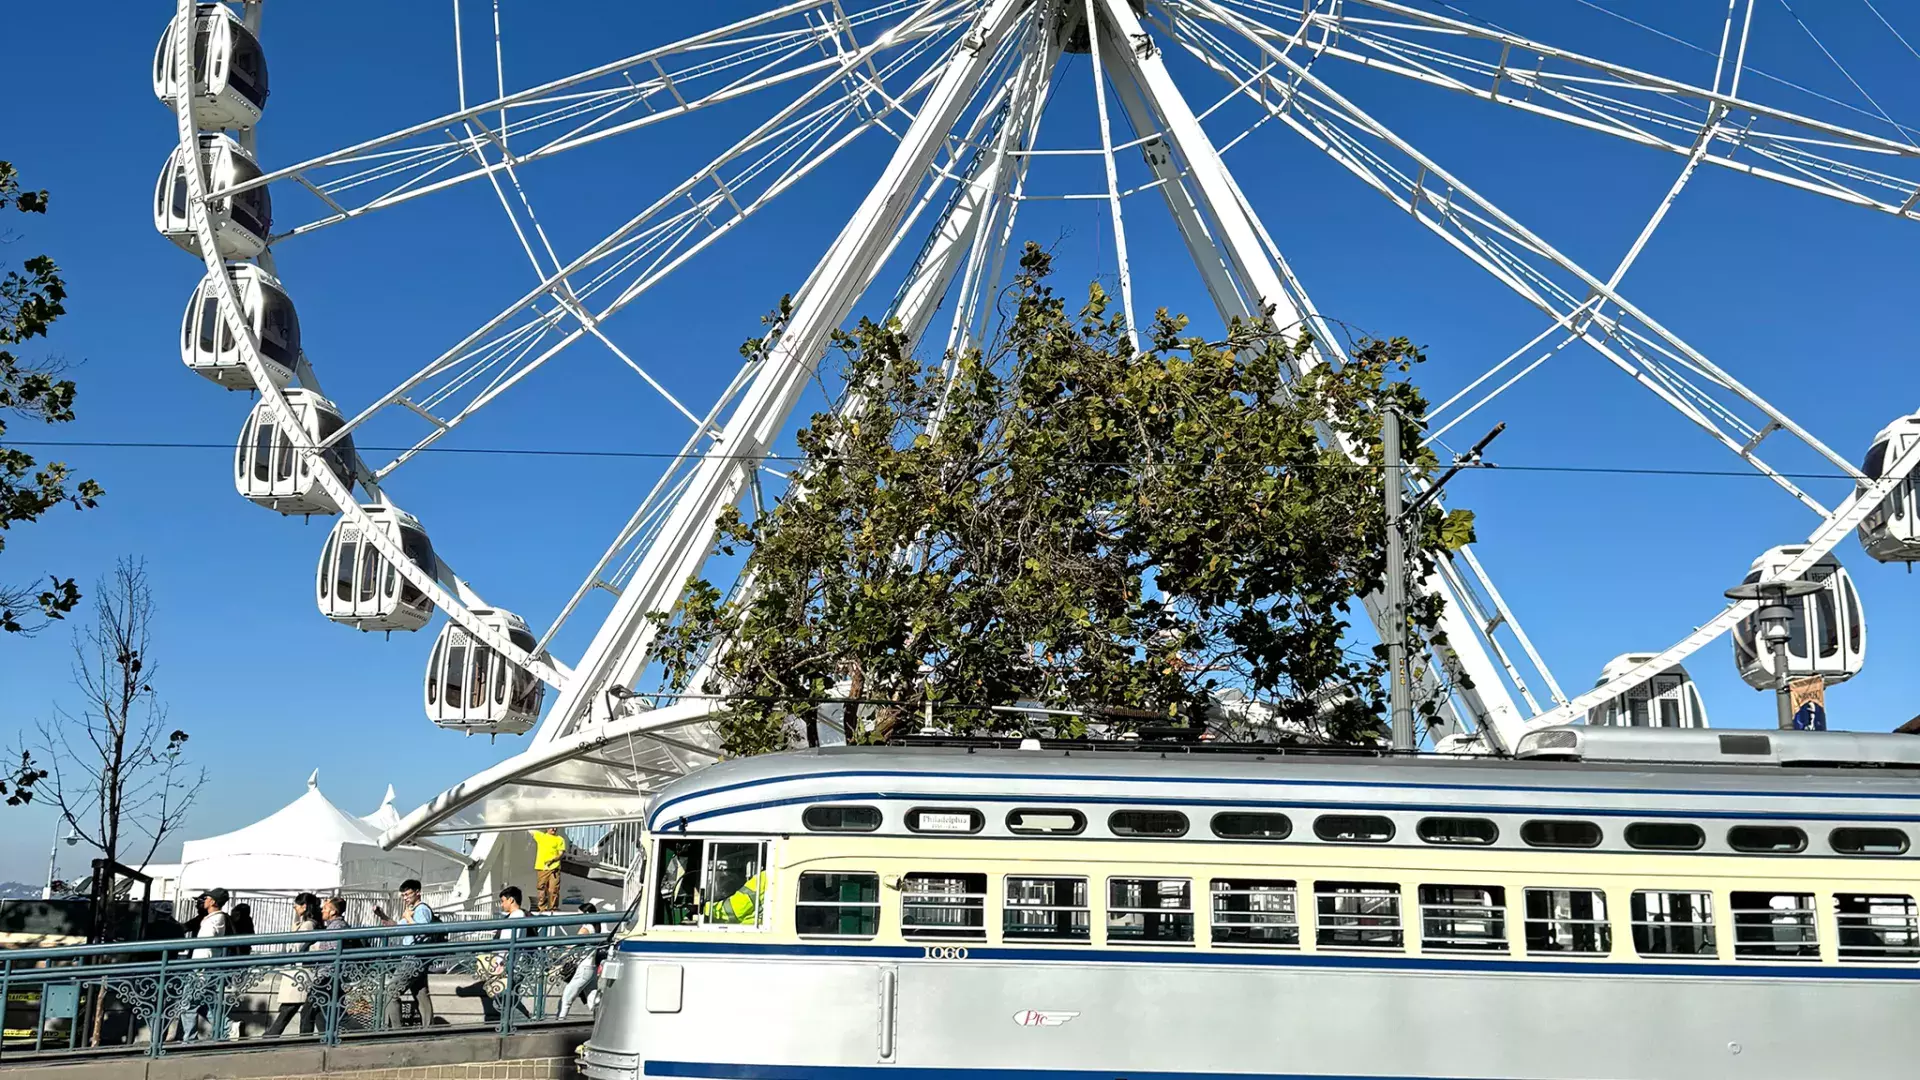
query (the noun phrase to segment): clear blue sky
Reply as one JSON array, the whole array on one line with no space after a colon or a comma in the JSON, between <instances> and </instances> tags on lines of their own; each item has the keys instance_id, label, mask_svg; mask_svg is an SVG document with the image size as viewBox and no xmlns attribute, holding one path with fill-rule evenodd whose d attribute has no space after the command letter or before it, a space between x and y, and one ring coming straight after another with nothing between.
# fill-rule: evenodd
<instances>
[{"instance_id":1,"label":"clear blue sky","mask_svg":"<svg viewBox=\"0 0 1920 1080\"><path fill-rule=\"evenodd\" d=\"M64 454L108 491L99 509L10 532L0 574L13 582L51 571L90 581L127 553L147 559L161 606L156 683L212 779L186 835L236 828L296 797L313 768L335 801L364 814L391 781L405 809L521 746L437 732L421 715L419 679L433 631L386 640L329 624L313 610L311 575L328 523L282 519L237 499L227 450L98 449ZM198 266L151 230L153 181L174 140L171 117L148 90L151 51L171 4L27 5L11 14L1 154L54 201L7 256L48 251L66 270L72 298L49 348L78 365L80 419L58 437L118 441L230 441L249 406L181 368L175 339ZM1711 169L1694 183L1624 287L1652 313L1836 446L1857 457L1881 425L1920 406L1915 225ZM1454 499L1481 512L1482 554L1569 691L1587 686L1611 655L1668 644L1708 616L1762 548L1803 539L1814 519L1762 480L1510 472L1463 478ZM278 259L326 388L352 412L526 288L531 274L490 192L481 184L282 245ZM1538 315L1276 124L1236 147L1230 162L1322 309L1363 328L1423 341L1434 360L1420 376L1440 398L1541 329ZM543 627L657 474L656 465L614 460L441 455L405 468L389 490L426 523L443 554L489 598ZM1339 85L1575 258L1609 269L1678 170L1676 159L1415 86L1334 69ZM453 58L445 3L356 7L271 3L265 30L274 90L260 134L266 164L281 164L434 116L453 106ZM865 142L614 322L615 337L690 402L709 401L764 311L797 283L858 198L885 145ZM1587 350L1567 351L1482 415L1509 423L1494 458L1518 466L1730 468L1734 460ZM456 446L671 451L687 428L605 350L581 345L488 411ZM765 113L751 103L559 158L525 176L564 257L668 188L689 161ZM753 10L746 0L699 4L504 5L510 88L590 65ZM1916 584L1902 568L1876 566L1850 541L1839 552L1862 585L1871 632L1867 673L1829 696L1835 725L1885 730L1920 710ZM1568 0L1462 0L1462 7L1525 33L1696 83L1709 79L1712 59ZM1920 121L1920 63L1856 0L1795 5L1860 83L1897 118ZM64 629L0 643L0 736L26 730L68 691ZM1864 108L1862 94L1811 44L1781 0L1760 0L1751 64ZM1103 205L1032 203L1021 234L1061 247L1063 285L1112 269ZM1143 222L1130 239L1142 303L1200 312L1206 303L1168 228ZM1772 702L1738 682L1724 641L1693 661L1716 726L1770 725ZM39 880L51 817L33 809L0 812L0 876ZM1716 40L1721 4L1614 0L1608 5L1693 42ZM1090 146L1085 61L1069 68L1047 146ZM1886 127L1770 82L1748 81L1758 98L1885 133ZM1090 190L1099 177L1082 162L1035 181L1045 191ZM1877 7L1917 41L1920 9L1884 0ZM557 653L572 660L602 605L560 638ZM290 188L275 192L285 221L315 204ZM1211 103L1221 86L1181 69L1198 102ZM1815 485L1831 505L1844 485Z\"/></svg>"}]
</instances>

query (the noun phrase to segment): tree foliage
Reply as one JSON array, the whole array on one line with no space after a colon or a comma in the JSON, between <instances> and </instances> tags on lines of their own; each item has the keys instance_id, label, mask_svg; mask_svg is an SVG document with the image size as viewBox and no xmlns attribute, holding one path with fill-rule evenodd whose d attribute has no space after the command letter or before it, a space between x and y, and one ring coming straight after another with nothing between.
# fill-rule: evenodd
<instances>
[{"instance_id":1,"label":"tree foliage","mask_svg":"<svg viewBox=\"0 0 1920 1080\"><path fill-rule=\"evenodd\" d=\"M61 378L61 365L51 361L30 362L17 355L13 348L46 335L52 324L64 313L65 285L52 258L35 254L0 277L0 438L7 436L7 414L46 424L71 422L76 389L73 380ZM92 479L74 482L65 462L41 463L21 448L0 445L0 551L5 549L5 532L18 523L31 523L62 503L85 509L94 506L102 490ZM46 587L0 585L0 632L30 632L72 611L81 597L73 579L51 575ZM15 167L0 160L0 213L9 210L24 214L45 214L49 205L47 191L22 190ZM0 229L0 242L13 243L14 236Z\"/></svg>"},{"instance_id":2,"label":"tree foliage","mask_svg":"<svg viewBox=\"0 0 1920 1080\"><path fill-rule=\"evenodd\" d=\"M1416 418L1426 405L1404 373L1423 356L1407 339L1355 341L1346 364L1292 379L1291 364L1311 346L1305 333L1237 322L1222 343L1188 335L1186 320L1160 310L1135 352L1119 315L1097 283L1077 313L1048 285L1049 256L1029 244L1010 295L1011 313L992 347L928 366L915 359L899 326L865 323L836 341L849 393L839 410L815 416L797 437L805 461L785 499L752 521L733 509L722 520L722 552L748 551L744 573L756 586L732 600L707 581L693 581L675 612L659 614L666 677L685 680L714 645L722 645L705 691L732 697L721 724L726 751L737 755L784 748L813 735L810 703L842 698L865 702L850 741L884 738L899 722L932 711L943 730L1005 732L1021 721L988 708L1021 703L1070 710L1116 708L1135 718L1217 715L1220 692L1237 689L1277 728L1354 740L1378 732L1385 665L1377 650L1353 647L1348 631L1354 602L1379 588L1384 568L1378 408L1389 404ZM1431 511L1420 524L1425 552L1471 538L1471 515ZM1417 601L1412 621L1432 633L1438 601ZM1335 432L1366 450L1358 463L1327 444Z\"/></svg>"}]
</instances>

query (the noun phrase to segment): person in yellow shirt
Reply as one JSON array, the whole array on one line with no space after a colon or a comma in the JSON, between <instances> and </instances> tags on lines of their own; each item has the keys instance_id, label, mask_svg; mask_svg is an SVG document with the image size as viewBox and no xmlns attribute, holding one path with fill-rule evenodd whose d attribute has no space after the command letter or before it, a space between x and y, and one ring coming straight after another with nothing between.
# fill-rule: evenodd
<instances>
[{"instance_id":1,"label":"person in yellow shirt","mask_svg":"<svg viewBox=\"0 0 1920 1080\"><path fill-rule=\"evenodd\" d=\"M765 887L765 877L762 871L750 877L731 896L706 904L705 914L707 921L716 923L751 924L756 922L761 896Z\"/></svg>"},{"instance_id":2,"label":"person in yellow shirt","mask_svg":"<svg viewBox=\"0 0 1920 1080\"><path fill-rule=\"evenodd\" d=\"M536 847L535 867L537 876L536 887L536 910L543 912L558 911L560 902L561 858L567 847L565 839L556 831L549 829L532 831Z\"/></svg>"}]
</instances>

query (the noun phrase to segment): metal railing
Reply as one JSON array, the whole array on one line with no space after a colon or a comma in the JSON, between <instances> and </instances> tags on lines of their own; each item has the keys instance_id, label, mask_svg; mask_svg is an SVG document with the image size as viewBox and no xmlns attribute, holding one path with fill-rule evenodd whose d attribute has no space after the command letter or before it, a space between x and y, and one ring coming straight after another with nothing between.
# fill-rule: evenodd
<instances>
[{"instance_id":1,"label":"metal railing","mask_svg":"<svg viewBox=\"0 0 1920 1080\"><path fill-rule=\"evenodd\" d=\"M0 999L6 1003L0 1063L108 1054L159 1056L197 1045L222 1044L227 1048L300 1041L327 1043L386 1034L492 1031L505 1035L519 1028L587 1016L582 1000L597 979L597 964L625 922L622 912L521 918L199 939L183 938L0 952Z\"/></svg>"}]
</instances>

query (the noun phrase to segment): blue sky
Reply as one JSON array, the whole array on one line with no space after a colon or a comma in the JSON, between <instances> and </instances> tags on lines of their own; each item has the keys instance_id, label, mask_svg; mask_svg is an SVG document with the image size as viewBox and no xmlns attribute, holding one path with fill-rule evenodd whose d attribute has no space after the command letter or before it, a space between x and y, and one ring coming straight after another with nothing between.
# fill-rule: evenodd
<instances>
[{"instance_id":1,"label":"blue sky","mask_svg":"<svg viewBox=\"0 0 1920 1080\"><path fill-rule=\"evenodd\" d=\"M404 810L522 745L437 732L421 715L419 681L433 630L386 640L330 624L313 610L311 575L328 523L277 518L232 493L229 450L86 448L63 455L108 490L99 509L10 532L0 574L15 581L52 571L90 581L127 553L147 559L160 605L157 685L212 780L186 831L192 837L240 826L296 797L313 769L336 802L364 814L393 782ZM31 4L10 17L18 48L0 79L15 107L0 149L54 204L7 255L47 251L64 267L73 298L48 348L78 365L80 419L55 437L103 441L222 442L234 437L249 405L183 370L174 344L197 264L154 234L148 212L154 179L173 143L172 122L147 85L153 45L172 5L121 3L106 9ZM1651 313L1843 452L1858 457L1880 426L1920 405L1920 381L1907 357L1920 326L1911 291L1919 258L1910 223L1711 169L1692 184L1623 288ZM1668 644L1705 619L1764 547L1803 540L1815 519L1760 479L1514 471L1463 477L1453 497L1481 513L1481 554L1569 692L1588 685L1611 655ZM352 412L527 288L532 274L489 190L471 185L280 246L279 269L300 310L308 350L330 393ZM1236 146L1228 161L1322 310L1359 327L1422 341L1433 359L1419 377L1441 398L1542 329L1540 316L1276 124ZM658 473L654 463L607 459L443 454L407 466L389 488L483 595L544 627ZM1677 159L1381 76L1335 70L1335 84L1576 259L1610 269L1679 169ZM274 89L259 135L266 164L283 164L446 112L455 100L446 4L386 5L374 29L330 6L270 4L265 35ZM733 373L738 345L830 240L888 148L870 137L609 325L617 340L696 408ZM1514 466L1728 469L1738 463L1649 395L1576 346L1466 425L1510 424L1493 457ZM670 452L688 428L605 350L579 346L484 413L454 446ZM693 162L767 112L751 100L528 168L528 190L565 258L673 184ZM701 5L503 6L508 87L525 86L749 13L754 2L721 0ZM1850 541L1838 551L1863 591L1871 634L1867 672L1829 696L1835 725L1884 731L1916 712L1916 585L1903 568L1874 565ZM1710 78L1712 58L1571 1L1467 0L1460 7L1536 37L1694 83ZM1838 0L1799 11L1851 75L1895 117L1920 120L1920 62L1859 3ZM0 737L24 730L68 696L66 635L62 629L0 644ZM1781 0L1760 0L1751 65L1862 108L1862 94L1810 41ZM1202 312L1206 299L1150 195L1130 207L1132 258L1142 305ZM1059 247L1064 288L1113 269L1103 203L1053 201L1023 211L1021 235ZM1772 703L1737 680L1724 642L1691 663L1717 726L1770 725ZM38 880L52 818L35 808L10 812L0 838L0 876ZM1723 6L1619 0L1606 5L1692 42L1714 42ZM1091 146L1085 60L1068 63L1042 145ZM1886 125L1753 76L1752 97L1880 133ZM1099 177L1081 160L1035 176L1044 191L1090 191ZM563 660L576 656L604 604L572 623L555 646ZM283 222L316 206L293 188L275 191ZM1212 103L1222 84L1177 67L1197 102ZM1920 11L1879 4L1901 30L1920 35ZM391 443L406 427L373 427L361 441ZM1831 505L1845 492L1830 480L1813 489Z\"/></svg>"}]
</instances>

